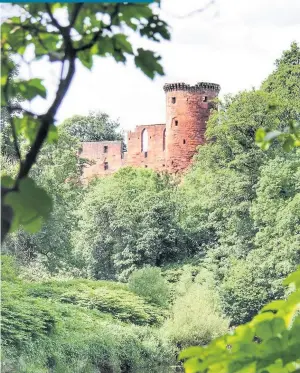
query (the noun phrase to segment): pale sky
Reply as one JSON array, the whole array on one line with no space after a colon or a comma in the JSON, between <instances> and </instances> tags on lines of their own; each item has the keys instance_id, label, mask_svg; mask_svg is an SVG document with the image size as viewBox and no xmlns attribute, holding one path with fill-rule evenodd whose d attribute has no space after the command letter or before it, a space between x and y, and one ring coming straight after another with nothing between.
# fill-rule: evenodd
<instances>
[{"instance_id":1,"label":"pale sky","mask_svg":"<svg viewBox=\"0 0 300 373\"><path fill-rule=\"evenodd\" d=\"M87 114L89 110L100 110L106 112L115 119L119 118L122 127L127 130L141 124L165 123L165 96L162 88L164 83L178 81L194 84L202 80L221 84L221 95L259 86L272 70L275 59L280 57L283 50L288 48L293 40L300 42L300 0L219 0L205 11L183 19L176 17L186 14L207 4L210 0L162 0L162 16L172 28L171 32L172 38L171 42L152 43L136 38L132 39L136 46L148 47L159 52L161 56L166 75L152 81L148 78L129 61L126 65L118 64L111 58L96 58L92 72L78 65L75 78L57 116L58 122L75 114ZM40 63L32 67L33 74L45 78L50 91L55 87L57 70ZM41 100L33 106L41 111L45 107ZM54 96L50 93L49 99Z\"/></svg>"}]
</instances>

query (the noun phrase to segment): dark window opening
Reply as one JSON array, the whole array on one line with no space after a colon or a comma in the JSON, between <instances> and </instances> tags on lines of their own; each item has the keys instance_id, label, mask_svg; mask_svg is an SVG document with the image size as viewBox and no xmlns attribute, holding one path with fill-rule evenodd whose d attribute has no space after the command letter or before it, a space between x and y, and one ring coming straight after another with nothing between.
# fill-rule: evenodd
<instances>
[{"instance_id":1,"label":"dark window opening","mask_svg":"<svg viewBox=\"0 0 300 373\"><path fill-rule=\"evenodd\" d=\"M145 165L145 168L148 168L148 165Z\"/></svg>"},{"instance_id":2,"label":"dark window opening","mask_svg":"<svg viewBox=\"0 0 300 373\"><path fill-rule=\"evenodd\" d=\"M178 126L178 120L175 120L175 126Z\"/></svg>"},{"instance_id":3,"label":"dark window opening","mask_svg":"<svg viewBox=\"0 0 300 373\"><path fill-rule=\"evenodd\" d=\"M104 153L107 153L108 151L108 146L104 146Z\"/></svg>"},{"instance_id":4,"label":"dark window opening","mask_svg":"<svg viewBox=\"0 0 300 373\"><path fill-rule=\"evenodd\" d=\"M207 102L207 98L208 100L207 96L203 96L202 100L203 102Z\"/></svg>"},{"instance_id":5,"label":"dark window opening","mask_svg":"<svg viewBox=\"0 0 300 373\"><path fill-rule=\"evenodd\" d=\"M175 104L176 102L176 97L172 97L172 103Z\"/></svg>"},{"instance_id":6,"label":"dark window opening","mask_svg":"<svg viewBox=\"0 0 300 373\"><path fill-rule=\"evenodd\" d=\"M147 158L148 154L148 152L144 152L144 157Z\"/></svg>"},{"instance_id":7,"label":"dark window opening","mask_svg":"<svg viewBox=\"0 0 300 373\"><path fill-rule=\"evenodd\" d=\"M164 167L165 167L165 164L161 165Z\"/></svg>"},{"instance_id":8,"label":"dark window opening","mask_svg":"<svg viewBox=\"0 0 300 373\"><path fill-rule=\"evenodd\" d=\"M183 143L184 144L186 144L186 140L184 138Z\"/></svg>"},{"instance_id":9,"label":"dark window opening","mask_svg":"<svg viewBox=\"0 0 300 373\"><path fill-rule=\"evenodd\" d=\"M104 162L104 170L108 170L108 162Z\"/></svg>"}]
</instances>

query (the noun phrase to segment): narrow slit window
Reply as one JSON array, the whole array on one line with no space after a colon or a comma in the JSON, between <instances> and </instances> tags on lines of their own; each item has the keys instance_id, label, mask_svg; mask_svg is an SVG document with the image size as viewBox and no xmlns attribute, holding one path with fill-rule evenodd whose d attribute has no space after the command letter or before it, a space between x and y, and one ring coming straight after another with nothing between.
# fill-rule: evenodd
<instances>
[{"instance_id":1,"label":"narrow slit window","mask_svg":"<svg viewBox=\"0 0 300 373\"><path fill-rule=\"evenodd\" d=\"M163 134L163 151L165 151L166 145L166 129L164 129Z\"/></svg>"},{"instance_id":2,"label":"narrow slit window","mask_svg":"<svg viewBox=\"0 0 300 373\"><path fill-rule=\"evenodd\" d=\"M147 150L145 153L144 151L144 157L147 158L148 154Z\"/></svg>"},{"instance_id":3,"label":"narrow slit window","mask_svg":"<svg viewBox=\"0 0 300 373\"><path fill-rule=\"evenodd\" d=\"M186 144L186 140L184 138L183 143L184 144Z\"/></svg>"},{"instance_id":4,"label":"narrow slit window","mask_svg":"<svg viewBox=\"0 0 300 373\"><path fill-rule=\"evenodd\" d=\"M104 153L107 153L108 151L108 146L104 146Z\"/></svg>"},{"instance_id":5,"label":"narrow slit window","mask_svg":"<svg viewBox=\"0 0 300 373\"><path fill-rule=\"evenodd\" d=\"M108 170L108 162L104 162L104 170Z\"/></svg>"},{"instance_id":6,"label":"narrow slit window","mask_svg":"<svg viewBox=\"0 0 300 373\"><path fill-rule=\"evenodd\" d=\"M203 102L207 102L208 99L207 96L203 96L202 100Z\"/></svg>"},{"instance_id":7,"label":"narrow slit window","mask_svg":"<svg viewBox=\"0 0 300 373\"><path fill-rule=\"evenodd\" d=\"M178 120L175 120L175 126L178 126Z\"/></svg>"},{"instance_id":8,"label":"narrow slit window","mask_svg":"<svg viewBox=\"0 0 300 373\"><path fill-rule=\"evenodd\" d=\"M175 104L176 102L176 97L172 97L172 104Z\"/></svg>"},{"instance_id":9,"label":"narrow slit window","mask_svg":"<svg viewBox=\"0 0 300 373\"><path fill-rule=\"evenodd\" d=\"M148 165L145 165L145 168L148 168Z\"/></svg>"}]
</instances>

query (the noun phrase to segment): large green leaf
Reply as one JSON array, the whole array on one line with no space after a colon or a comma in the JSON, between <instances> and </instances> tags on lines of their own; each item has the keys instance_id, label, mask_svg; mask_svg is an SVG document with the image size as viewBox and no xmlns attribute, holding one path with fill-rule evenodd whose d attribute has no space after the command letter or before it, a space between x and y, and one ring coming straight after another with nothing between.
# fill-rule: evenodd
<instances>
[{"instance_id":1,"label":"large green leaf","mask_svg":"<svg viewBox=\"0 0 300 373\"><path fill-rule=\"evenodd\" d=\"M52 208L52 200L45 191L45 190L37 186L33 180L29 178L25 178L20 181L19 190L8 193L4 199L4 204L10 206L13 210L13 219L11 227L11 232L16 230L21 226L27 231L33 233L38 231L41 227L43 220L47 218L51 212Z\"/></svg>"},{"instance_id":2,"label":"large green leaf","mask_svg":"<svg viewBox=\"0 0 300 373\"><path fill-rule=\"evenodd\" d=\"M137 49L138 54L135 58L135 62L136 66L142 70L148 77L152 79L154 78L156 74L160 75L164 75L164 72L162 67L158 61L160 61L162 57L156 56L154 52L149 50L145 50L141 48Z\"/></svg>"}]
</instances>

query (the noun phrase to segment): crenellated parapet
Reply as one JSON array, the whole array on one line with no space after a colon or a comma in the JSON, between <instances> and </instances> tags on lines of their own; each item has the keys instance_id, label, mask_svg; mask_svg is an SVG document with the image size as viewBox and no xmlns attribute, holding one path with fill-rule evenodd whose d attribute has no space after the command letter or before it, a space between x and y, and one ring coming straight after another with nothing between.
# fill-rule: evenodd
<instances>
[{"instance_id":1,"label":"crenellated parapet","mask_svg":"<svg viewBox=\"0 0 300 373\"><path fill-rule=\"evenodd\" d=\"M169 83L165 84L163 88L165 92L176 91L201 92L207 90L216 91L214 92L219 92L221 88L220 85L214 83L204 82L199 82L194 85L190 85L182 82L178 83Z\"/></svg>"}]
</instances>

